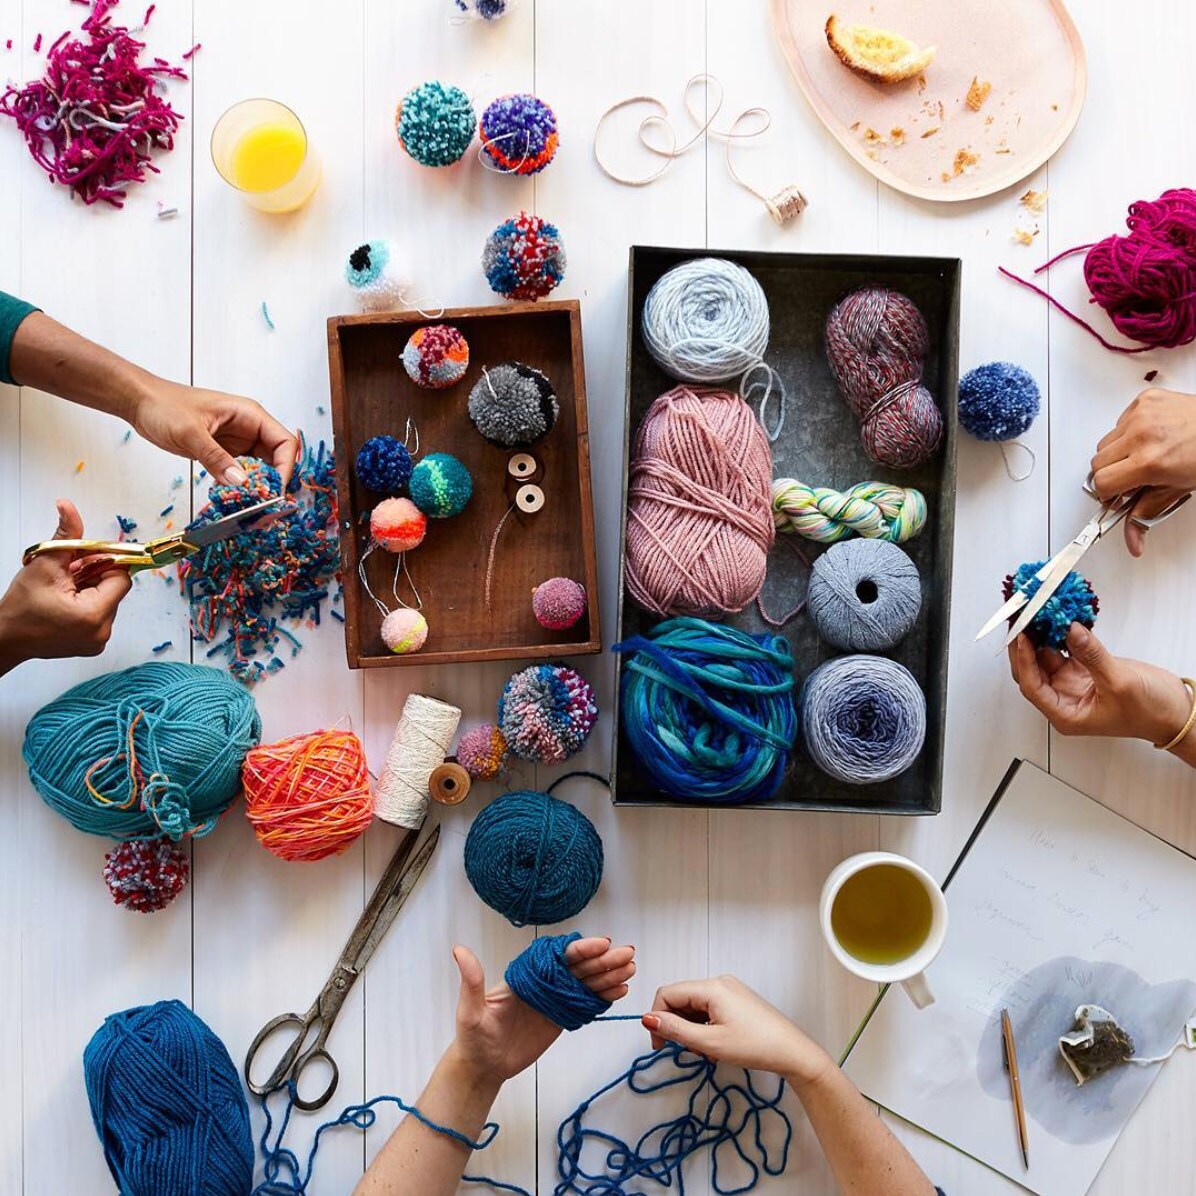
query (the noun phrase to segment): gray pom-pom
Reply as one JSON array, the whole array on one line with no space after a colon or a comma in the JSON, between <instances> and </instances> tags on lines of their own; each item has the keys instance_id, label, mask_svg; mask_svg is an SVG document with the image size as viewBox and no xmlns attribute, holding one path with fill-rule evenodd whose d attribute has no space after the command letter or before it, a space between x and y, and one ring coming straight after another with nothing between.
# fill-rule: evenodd
<instances>
[{"instance_id":1,"label":"gray pom-pom","mask_svg":"<svg viewBox=\"0 0 1196 1196\"><path fill-rule=\"evenodd\" d=\"M542 372L518 362L507 362L483 371L483 376L472 389L468 403L469 415L481 435L492 443L505 448L531 445L552 430L559 415L559 406L550 382Z\"/></svg>"}]
</instances>

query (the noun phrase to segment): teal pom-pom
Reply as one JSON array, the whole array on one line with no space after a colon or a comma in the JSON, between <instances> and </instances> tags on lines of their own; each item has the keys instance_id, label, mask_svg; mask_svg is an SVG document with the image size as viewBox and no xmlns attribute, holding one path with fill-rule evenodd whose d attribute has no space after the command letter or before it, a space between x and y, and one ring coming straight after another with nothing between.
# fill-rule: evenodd
<instances>
[{"instance_id":1,"label":"teal pom-pom","mask_svg":"<svg viewBox=\"0 0 1196 1196\"><path fill-rule=\"evenodd\" d=\"M455 457L442 453L432 453L420 460L413 470L409 483L409 495L419 509L431 518L446 518L459 514L469 502L472 492L472 478L467 468Z\"/></svg>"},{"instance_id":2,"label":"teal pom-pom","mask_svg":"<svg viewBox=\"0 0 1196 1196\"><path fill-rule=\"evenodd\" d=\"M1099 609L1099 600L1087 579L1072 570L1026 628L1026 633L1036 647L1064 648L1070 624L1077 622L1090 629L1094 626ZM1041 584L1035 575L1045 562L1037 561L1023 564L1014 574L1006 577L1004 584L1004 595L1007 601L1017 590L1032 598Z\"/></svg>"},{"instance_id":3,"label":"teal pom-pom","mask_svg":"<svg viewBox=\"0 0 1196 1196\"><path fill-rule=\"evenodd\" d=\"M451 165L462 158L473 139L477 123L475 111L469 98L460 88L431 80L416 87L403 98L396 113L396 129L399 142L415 161L425 166L436 167Z\"/></svg>"},{"instance_id":4,"label":"teal pom-pom","mask_svg":"<svg viewBox=\"0 0 1196 1196\"><path fill-rule=\"evenodd\" d=\"M1040 390L1033 376L1022 367L1010 362L992 362L973 368L960 379L958 391L958 416L960 424L973 436L984 441L1009 441L1024 433L1037 417L1040 406Z\"/></svg>"}]
</instances>

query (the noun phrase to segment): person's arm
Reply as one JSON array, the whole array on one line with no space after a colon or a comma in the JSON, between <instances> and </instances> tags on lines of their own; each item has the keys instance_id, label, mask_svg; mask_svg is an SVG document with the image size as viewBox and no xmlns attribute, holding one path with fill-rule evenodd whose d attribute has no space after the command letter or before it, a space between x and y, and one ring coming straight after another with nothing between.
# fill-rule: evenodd
<instances>
[{"instance_id":1,"label":"person's arm","mask_svg":"<svg viewBox=\"0 0 1196 1196\"><path fill-rule=\"evenodd\" d=\"M12 342L19 327L26 318L38 310L36 306L0 290L0 383L14 384L10 369L10 357Z\"/></svg>"},{"instance_id":2,"label":"person's arm","mask_svg":"<svg viewBox=\"0 0 1196 1196\"><path fill-rule=\"evenodd\" d=\"M415 1106L425 1118L476 1142L503 1083L535 1062L559 1036L561 1029L518 999L504 983L486 991L482 965L468 948L456 947L453 953L461 978L456 1037L439 1062ZM456 1193L471 1152L463 1142L426 1126L414 1116L407 1115L384 1146L353 1191L355 1196L452 1196ZM609 938L575 940L565 951L572 972L600 997L612 1002L622 998L635 971L633 947L613 947Z\"/></svg>"},{"instance_id":3,"label":"person's arm","mask_svg":"<svg viewBox=\"0 0 1196 1196\"><path fill-rule=\"evenodd\" d=\"M669 1040L714 1060L781 1075L795 1092L815 1131L841 1193L852 1196L933 1196L935 1189L920 1168L829 1055L778 1010L733 976L668 985L657 993L652 1012L642 1018L657 1050Z\"/></svg>"}]
</instances>

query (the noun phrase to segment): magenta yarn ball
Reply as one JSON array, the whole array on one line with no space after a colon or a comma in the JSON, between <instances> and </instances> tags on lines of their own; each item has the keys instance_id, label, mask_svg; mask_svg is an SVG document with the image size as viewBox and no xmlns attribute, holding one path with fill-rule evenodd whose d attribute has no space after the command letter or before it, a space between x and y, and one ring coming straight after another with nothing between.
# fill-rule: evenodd
<instances>
[{"instance_id":1,"label":"magenta yarn ball","mask_svg":"<svg viewBox=\"0 0 1196 1196\"><path fill-rule=\"evenodd\" d=\"M427 529L427 517L409 498L389 498L378 504L371 513L370 520L371 537L379 546L393 553L402 553L418 547L424 540Z\"/></svg>"},{"instance_id":2,"label":"magenta yarn ball","mask_svg":"<svg viewBox=\"0 0 1196 1196\"><path fill-rule=\"evenodd\" d=\"M534 589L532 596L532 606L535 617L539 624L549 630L566 630L576 625L586 612L588 604L585 589L576 581L563 577L554 577L543 582Z\"/></svg>"},{"instance_id":3,"label":"magenta yarn ball","mask_svg":"<svg viewBox=\"0 0 1196 1196\"><path fill-rule=\"evenodd\" d=\"M381 635L387 648L396 655L404 655L420 651L426 642L429 630L427 622L423 615L417 610L401 607L389 613L384 619L381 626Z\"/></svg>"}]
</instances>

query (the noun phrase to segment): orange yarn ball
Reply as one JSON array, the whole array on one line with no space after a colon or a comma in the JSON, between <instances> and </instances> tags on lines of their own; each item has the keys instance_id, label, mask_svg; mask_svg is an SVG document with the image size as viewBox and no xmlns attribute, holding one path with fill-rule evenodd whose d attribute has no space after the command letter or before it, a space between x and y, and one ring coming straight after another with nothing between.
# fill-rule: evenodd
<instances>
[{"instance_id":1,"label":"orange yarn ball","mask_svg":"<svg viewBox=\"0 0 1196 1196\"><path fill-rule=\"evenodd\" d=\"M260 843L275 855L287 861L316 861L342 852L365 831L373 816L374 798L370 788L364 749L356 734L347 731L329 730L293 736L275 743L254 748L246 755L242 771L247 816Z\"/></svg>"}]
</instances>

